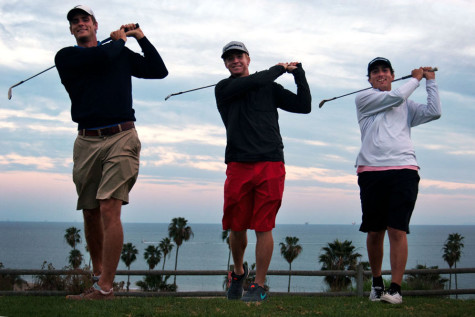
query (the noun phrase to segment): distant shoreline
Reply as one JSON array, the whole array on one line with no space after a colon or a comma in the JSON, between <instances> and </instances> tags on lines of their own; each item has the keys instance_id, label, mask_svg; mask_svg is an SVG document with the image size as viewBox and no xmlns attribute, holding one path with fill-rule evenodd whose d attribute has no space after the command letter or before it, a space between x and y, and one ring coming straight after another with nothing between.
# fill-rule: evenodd
<instances>
[{"instance_id":1,"label":"distant shoreline","mask_svg":"<svg viewBox=\"0 0 475 317\"><path fill-rule=\"evenodd\" d=\"M66 224L83 224L83 221L52 221L46 220L42 221L26 220L0 220L0 223L43 223ZM305 223L276 223L276 227L283 226L293 226L297 225L308 226L359 226L359 223L346 223L336 224L314 223L307 222ZM416 226L455 226L464 227L475 226L475 223L471 224L411 224L411 227ZM170 222L123 222L123 224L140 225L168 225ZM193 222L189 222L190 224L197 225L221 225L221 223L209 223Z\"/></svg>"}]
</instances>

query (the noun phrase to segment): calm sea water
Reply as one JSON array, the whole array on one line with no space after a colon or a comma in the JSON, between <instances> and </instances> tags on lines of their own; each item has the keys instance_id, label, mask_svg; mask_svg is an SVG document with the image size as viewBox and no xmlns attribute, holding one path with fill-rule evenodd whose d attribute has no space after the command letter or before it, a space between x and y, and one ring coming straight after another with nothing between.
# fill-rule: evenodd
<instances>
[{"instance_id":1,"label":"calm sea water","mask_svg":"<svg viewBox=\"0 0 475 317\"><path fill-rule=\"evenodd\" d=\"M44 260L53 264L55 268L60 269L67 265L70 248L64 240L65 229L74 226L81 230L83 236L83 223L29 222L0 222L0 260L5 268L24 269L40 269ZM336 239L353 241L356 251L363 255L362 260L367 261L365 242L366 235L358 231L358 225L278 225L274 231L275 246L270 269L277 270L288 270L288 264L280 254L279 243L284 241L286 236L297 236L303 248L301 255L292 263L292 270L318 270L322 267L318 260L322 248ZM449 266L442 260L442 247L449 233L458 233L465 237L462 259L456 266L462 268L475 266L475 226L428 226L414 225L408 238L409 246L408 269L413 268L418 264L445 268ZM226 243L221 240L221 226L217 224L191 224L195 237L191 240L183 243L179 250L178 269L203 270L226 270L228 257L228 248ZM167 235L167 224L125 223L124 228L124 243L132 242L140 252L136 261L132 263L131 269L142 270L149 269L143 257L144 249L152 242L158 242ZM196 291L200 290L215 291L222 291L223 277L219 276L194 277L177 276L178 291ZM326 288L322 277L296 277L292 278L291 291L306 292L324 291ZM267 283L273 291L287 291L288 276L269 276ZM255 236L253 231L249 231L249 243L245 260L249 263L254 263ZM459 275L459 288L473 288L475 275ZM386 236L383 270L389 270L389 243ZM175 248L167 259L165 269L174 270ZM84 240L79 248L85 256L85 260L89 263L89 255L84 249ZM142 277L131 277L132 286ZM126 280L127 276L117 276L116 281ZM128 269L121 261L118 269ZM156 268L161 269L163 261Z\"/></svg>"}]
</instances>

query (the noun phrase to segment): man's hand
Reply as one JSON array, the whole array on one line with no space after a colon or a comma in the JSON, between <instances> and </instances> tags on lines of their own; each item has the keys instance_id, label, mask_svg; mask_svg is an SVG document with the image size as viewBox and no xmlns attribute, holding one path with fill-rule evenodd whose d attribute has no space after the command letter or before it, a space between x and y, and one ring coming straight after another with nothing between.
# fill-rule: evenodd
<instances>
[{"instance_id":1,"label":"man's hand","mask_svg":"<svg viewBox=\"0 0 475 317\"><path fill-rule=\"evenodd\" d=\"M285 68L286 72L291 73L297 68L297 64L299 64L299 62L291 62L289 63L278 63L277 65L283 66Z\"/></svg>"},{"instance_id":2,"label":"man's hand","mask_svg":"<svg viewBox=\"0 0 475 317\"><path fill-rule=\"evenodd\" d=\"M287 69L289 65L288 63L278 63L277 65L283 66L286 71L287 71Z\"/></svg>"},{"instance_id":3,"label":"man's hand","mask_svg":"<svg viewBox=\"0 0 475 317\"><path fill-rule=\"evenodd\" d=\"M292 62L288 63L287 71L288 73L292 73L296 68L297 70L297 64L298 66L299 62Z\"/></svg>"},{"instance_id":4,"label":"man's hand","mask_svg":"<svg viewBox=\"0 0 475 317\"><path fill-rule=\"evenodd\" d=\"M110 36L113 41L118 41L116 40L123 39L125 43L127 40L126 34L122 28L121 29L114 31L110 33Z\"/></svg>"},{"instance_id":5,"label":"man's hand","mask_svg":"<svg viewBox=\"0 0 475 317\"><path fill-rule=\"evenodd\" d=\"M413 78L419 79L417 80L420 81L423 77L423 75L424 71L422 67L420 67L420 68L412 70L411 74Z\"/></svg>"},{"instance_id":6,"label":"man's hand","mask_svg":"<svg viewBox=\"0 0 475 317\"><path fill-rule=\"evenodd\" d=\"M125 33L127 37L133 37L137 40L139 40L143 38L144 36L144 34L140 28L141 27L136 28L136 24L132 23L130 24L123 25L122 24L121 29L127 29L127 32Z\"/></svg>"},{"instance_id":7,"label":"man's hand","mask_svg":"<svg viewBox=\"0 0 475 317\"><path fill-rule=\"evenodd\" d=\"M427 80L435 79L435 72L432 67L422 67L423 71L423 77Z\"/></svg>"}]
</instances>

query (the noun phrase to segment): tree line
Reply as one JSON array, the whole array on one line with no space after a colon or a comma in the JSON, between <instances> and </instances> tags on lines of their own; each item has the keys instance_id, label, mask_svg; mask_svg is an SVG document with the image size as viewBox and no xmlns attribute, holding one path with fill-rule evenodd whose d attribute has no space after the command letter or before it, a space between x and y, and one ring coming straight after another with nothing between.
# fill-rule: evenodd
<instances>
[{"instance_id":1,"label":"tree line","mask_svg":"<svg viewBox=\"0 0 475 317\"><path fill-rule=\"evenodd\" d=\"M65 229L64 240L72 249L69 253L68 261L72 274L65 277L50 275L36 275L33 288L53 290L57 289L80 290L89 287L90 279L80 274L74 274L74 270L79 269L84 260L84 255L76 248L82 241L80 230L75 227ZM193 231L186 218L178 217L172 219L168 227L168 236L163 238L157 245L150 245L144 250L143 257L147 264L150 271L155 269L159 263L163 260L161 269L164 271L166 260L175 248L175 261L174 270L177 271L179 249L182 244L194 237ZM364 270L369 270L369 262L360 262L362 255L356 252L352 241L335 239L322 248L318 260L321 265L321 270L355 270L359 263L363 265ZM445 283L449 281L449 290L452 286L452 273L447 281L438 274L410 274L405 278L406 286L415 289L443 289ZM461 260L464 237L457 233L453 233L448 235L442 249L442 257L451 270ZM143 280L135 282L137 286L144 291L177 291L176 273L172 283L168 283L170 275L156 274L144 275ZM299 237L286 236L279 244L281 256L286 260L289 265L288 292L290 292L291 282L292 262L303 252L303 248L299 243ZM339 291L348 290L352 285L352 277L339 275L328 275L323 278L330 291ZM137 259L139 252L132 243L128 242L123 245L121 259L130 271L131 264ZM0 290L13 289L13 285L19 285L25 282L20 276L0 275ZM230 265L231 253L229 245L229 230L223 230L220 237L228 246L227 272L233 269ZM54 270L53 265L44 261L42 269ZM437 269L437 266L428 267L424 265L417 265L416 269ZM127 276L126 290L129 291L130 283L130 275ZM116 289L123 287L124 281L115 285ZM457 274L454 274L455 287L457 290ZM83 268L90 271L90 263ZM252 270L255 263L249 266ZM226 285L227 276L225 277L225 289ZM4 267L0 261L0 268ZM370 281L366 287L370 288ZM249 281L254 277L250 276Z\"/></svg>"}]
</instances>

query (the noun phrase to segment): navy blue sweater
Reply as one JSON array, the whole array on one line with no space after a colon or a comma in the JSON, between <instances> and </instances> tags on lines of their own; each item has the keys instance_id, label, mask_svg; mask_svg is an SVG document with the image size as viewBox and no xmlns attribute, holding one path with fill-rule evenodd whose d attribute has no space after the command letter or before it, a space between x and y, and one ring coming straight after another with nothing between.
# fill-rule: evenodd
<instances>
[{"instance_id":1,"label":"navy blue sweater","mask_svg":"<svg viewBox=\"0 0 475 317\"><path fill-rule=\"evenodd\" d=\"M159 79L167 76L168 72L159 54L152 44L145 37L137 41L144 52L143 56L128 49L122 39L92 48L74 47L67 47L60 50L55 57L55 63L62 83L65 87L71 99L71 110L72 120L78 123L78 129L99 127L129 121L136 121L132 104L132 83L131 76L140 78Z\"/></svg>"},{"instance_id":2,"label":"navy blue sweater","mask_svg":"<svg viewBox=\"0 0 475 317\"><path fill-rule=\"evenodd\" d=\"M300 64L292 73L297 87L297 94L285 89L281 85L274 82L278 77L285 73L285 67L278 65L274 66L267 70L258 72L248 76L236 78L230 77L219 82L215 88L217 106L226 129L227 141L225 156L225 163L232 162L284 161L283 144L278 121L278 108L295 113L309 113L311 109L311 96L310 91L303 69Z\"/></svg>"}]
</instances>

